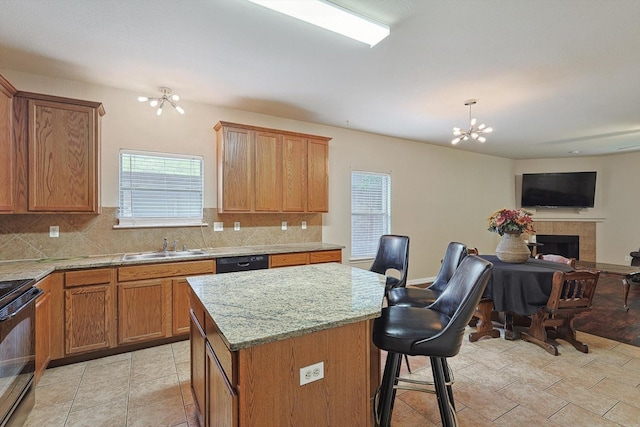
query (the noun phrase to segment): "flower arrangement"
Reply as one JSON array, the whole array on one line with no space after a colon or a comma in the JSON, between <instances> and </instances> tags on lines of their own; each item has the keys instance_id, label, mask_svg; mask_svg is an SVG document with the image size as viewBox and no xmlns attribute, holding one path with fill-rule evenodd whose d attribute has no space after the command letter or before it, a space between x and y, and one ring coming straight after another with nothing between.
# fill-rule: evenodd
<instances>
[{"instance_id":1,"label":"flower arrangement","mask_svg":"<svg viewBox=\"0 0 640 427\"><path fill-rule=\"evenodd\" d=\"M517 210L512 210L504 208L493 213L488 219L489 226L488 231L495 232L502 236L506 233L513 232L522 233L535 234L535 230L533 226L533 221L531 217L531 213L523 209Z\"/></svg>"}]
</instances>

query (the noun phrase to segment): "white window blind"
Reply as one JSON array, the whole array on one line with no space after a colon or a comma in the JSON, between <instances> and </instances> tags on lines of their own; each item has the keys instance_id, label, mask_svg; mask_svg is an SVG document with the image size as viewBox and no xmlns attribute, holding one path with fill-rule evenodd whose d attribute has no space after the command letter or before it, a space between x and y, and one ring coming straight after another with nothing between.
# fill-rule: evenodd
<instances>
[{"instance_id":1,"label":"white window blind","mask_svg":"<svg viewBox=\"0 0 640 427\"><path fill-rule=\"evenodd\" d=\"M125 227L201 225L203 220L203 158L199 156L189 156L172 154L139 152L121 150L119 166L119 226Z\"/></svg>"},{"instance_id":2,"label":"white window blind","mask_svg":"<svg viewBox=\"0 0 640 427\"><path fill-rule=\"evenodd\" d=\"M391 222L391 176L387 174L353 171L351 185L351 259L366 258L371 258L375 256L380 236L384 234L390 234Z\"/></svg>"}]
</instances>

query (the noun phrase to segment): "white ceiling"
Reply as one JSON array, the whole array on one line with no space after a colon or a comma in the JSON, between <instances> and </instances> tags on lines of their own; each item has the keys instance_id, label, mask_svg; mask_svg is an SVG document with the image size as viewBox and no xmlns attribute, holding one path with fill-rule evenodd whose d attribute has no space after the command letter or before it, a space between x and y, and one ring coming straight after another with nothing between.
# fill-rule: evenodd
<instances>
[{"instance_id":1,"label":"white ceiling","mask_svg":"<svg viewBox=\"0 0 640 427\"><path fill-rule=\"evenodd\" d=\"M463 103L470 98L478 98L473 115L495 129L485 144L465 142L457 148L512 158L562 157L577 149L584 156L640 150L640 0L334 0L340 5L391 26L391 35L373 48L241 0L0 0L0 67L126 89L147 95L159 94L158 87L169 86L185 100L225 106L272 115L450 146L452 126L468 127L468 108Z\"/></svg>"}]
</instances>

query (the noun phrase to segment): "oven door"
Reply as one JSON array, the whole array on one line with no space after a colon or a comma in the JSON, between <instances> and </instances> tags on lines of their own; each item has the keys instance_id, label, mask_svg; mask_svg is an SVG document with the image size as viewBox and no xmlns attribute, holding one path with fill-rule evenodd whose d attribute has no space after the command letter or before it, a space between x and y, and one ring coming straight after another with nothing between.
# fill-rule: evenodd
<instances>
[{"instance_id":1,"label":"oven door","mask_svg":"<svg viewBox=\"0 0 640 427\"><path fill-rule=\"evenodd\" d=\"M23 409L31 409L24 407L17 410L21 403L31 390L33 382L35 365L35 301L42 291L35 288L31 288L6 306L0 309L0 426L4 427L12 423L12 414L24 413ZM33 403L33 399L26 399L25 406Z\"/></svg>"}]
</instances>

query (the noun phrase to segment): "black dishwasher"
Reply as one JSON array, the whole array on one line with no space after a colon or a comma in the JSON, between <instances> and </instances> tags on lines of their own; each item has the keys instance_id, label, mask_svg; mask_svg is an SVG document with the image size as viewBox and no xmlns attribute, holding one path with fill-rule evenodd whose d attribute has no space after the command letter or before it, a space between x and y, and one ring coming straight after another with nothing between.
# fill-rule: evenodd
<instances>
[{"instance_id":1,"label":"black dishwasher","mask_svg":"<svg viewBox=\"0 0 640 427\"><path fill-rule=\"evenodd\" d=\"M218 274L222 273L237 272L265 269L269 269L269 260L268 255L252 255L250 256L224 257L216 259L216 273Z\"/></svg>"}]
</instances>

